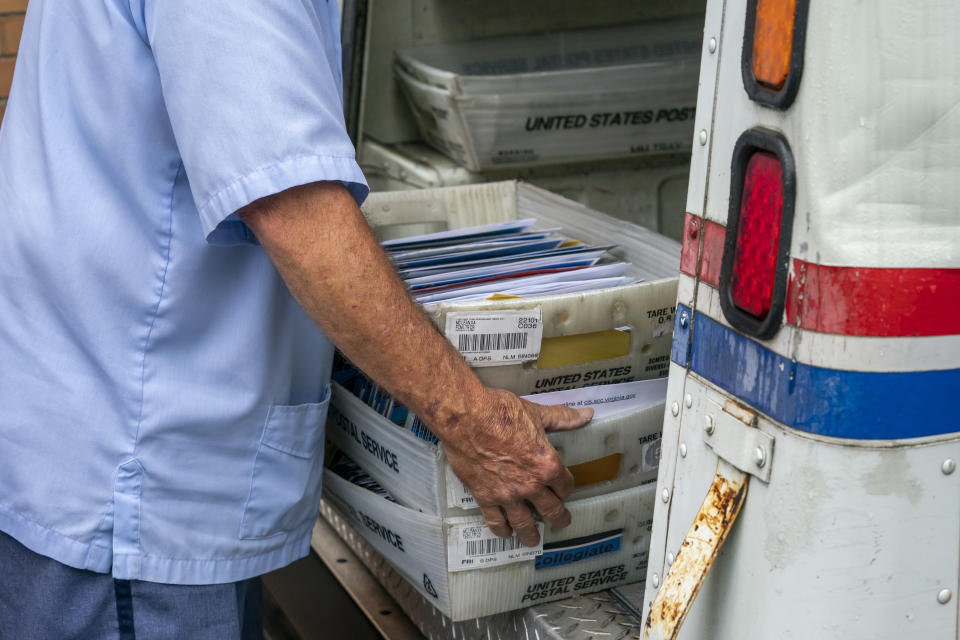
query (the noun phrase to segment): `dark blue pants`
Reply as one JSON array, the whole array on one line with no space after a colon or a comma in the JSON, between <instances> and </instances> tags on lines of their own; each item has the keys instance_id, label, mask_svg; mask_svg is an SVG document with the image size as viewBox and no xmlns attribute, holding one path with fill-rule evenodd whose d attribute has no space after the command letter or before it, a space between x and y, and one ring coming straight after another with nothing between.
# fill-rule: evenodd
<instances>
[{"instance_id":1,"label":"dark blue pants","mask_svg":"<svg viewBox=\"0 0 960 640\"><path fill-rule=\"evenodd\" d=\"M213 585L172 585L130 580L116 580L112 576L72 568L31 551L9 536L0 531L0 639L5 640L150 640L161 639L220 640L262 640L260 612L260 578L233 583Z\"/></svg>"}]
</instances>

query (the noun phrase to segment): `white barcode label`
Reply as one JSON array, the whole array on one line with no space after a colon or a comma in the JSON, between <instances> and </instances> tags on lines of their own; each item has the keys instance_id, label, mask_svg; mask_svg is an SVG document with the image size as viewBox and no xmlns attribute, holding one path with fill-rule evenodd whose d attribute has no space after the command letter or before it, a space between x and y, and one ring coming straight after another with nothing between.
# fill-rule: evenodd
<instances>
[{"instance_id":1,"label":"white barcode label","mask_svg":"<svg viewBox=\"0 0 960 640\"><path fill-rule=\"evenodd\" d=\"M535 547L527 547L522 545L517 537L501 538L492 533L486 525L452 525L448 531L448 571L460 571L502 565L535 559L543 553L543 524L537 522L536 526L541 538L540 543Z\"/></svg>"},{"instance_id":2,"label":"white barcode label","mask_svg":"<svg viewBox=\"0 0 960 640\"><path fill-rule=\"evenodd\" d=\"M458 350L462 353L470 353L503 350L507 351L514 350L526 350L529 336L526 332L515 332L511 333L475 334L458 334Z\"/></svg>"},{"instance_id":3,"label":"white barcode label","mask_svg":"<svg viewBox=\"0 0 960 640\"><path fill-rule=\"evenodd\" d=\"M448 502L450 506L466 509L472 509L476 507L476 502L466 486L455 474L450 466L446 464L446 482Z\"/></svg>"},{"instance_id":4,"label":"white barcode label","mask_svg":"<svg viewBox=\"0 0 960 640\"><path fill-rule=\"evenodd\" d=\"M542 338L541 308L512 311L493 311L451 312L446 315L445 335L471 366L494 366L536 360L539 356Z\"/></svg>"}]
</instances>

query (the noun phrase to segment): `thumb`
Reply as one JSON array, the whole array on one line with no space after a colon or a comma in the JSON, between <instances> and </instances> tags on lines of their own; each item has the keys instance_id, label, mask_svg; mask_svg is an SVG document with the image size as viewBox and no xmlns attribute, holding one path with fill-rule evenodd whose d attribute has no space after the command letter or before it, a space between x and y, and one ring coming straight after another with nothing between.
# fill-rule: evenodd
<instances>
[{"instance_id":1,"label":"thumb","mask_svg":"<svg viewBox=\"0 0 960 640\"><path fill-rule=\"evenodd\" d=\"M575 409L562 405L540 405L532 403L539 416L542 426L547 431L558 431L576 429L584 426L590 421L593 415L593 409L588 408L582 409Z\"/></svg>"}]
</instances>

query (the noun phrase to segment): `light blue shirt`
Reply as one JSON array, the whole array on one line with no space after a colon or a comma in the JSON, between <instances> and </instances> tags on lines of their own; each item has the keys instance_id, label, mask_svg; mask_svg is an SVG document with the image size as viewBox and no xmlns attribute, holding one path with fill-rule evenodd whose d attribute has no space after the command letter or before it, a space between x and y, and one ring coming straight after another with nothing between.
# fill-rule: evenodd
<instances>
[{"instance_id":1,"label":"light blue shirt","mask_svg":"<svg viewBox=\"0 0 960 640\"><path fill-rule=\"evenodd\" d=\"M30 0L12 90L0 133L0 528L34 550L66 564L123 578L183 584L230 582L266 572L306 554L319 499L322 448L332 347L291 297L266 255L233 212L255 199L302 183L341 180L360 202L368 192L343 125L337 3L323 0L87 0L80 2Z\"/></svg>"}]
</instances>

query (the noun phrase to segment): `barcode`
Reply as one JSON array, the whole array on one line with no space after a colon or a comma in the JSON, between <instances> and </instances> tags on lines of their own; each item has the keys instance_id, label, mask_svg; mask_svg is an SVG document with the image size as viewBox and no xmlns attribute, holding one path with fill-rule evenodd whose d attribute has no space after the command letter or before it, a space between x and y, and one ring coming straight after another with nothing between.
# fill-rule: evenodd
<instances>
[{"instance_id":1,"label":"barcode","mask_svg":"<svg viewBox=\"0 0 960 640\"><path fill-rule=\"evenodd\" d=\"M524 332L514 332L512 333L478 334L462 334L458 336L458 350L463 353L503 350L514 350L527 349L528 333Z\"/></svg>"},{"instance_id":2,"label":"barcode","mask_svg":"<svg viewBox=\"0 0 960 640\"><path fill-rule=\"evenodd\" d=\"M428 427L416 416L414 416L410 430L420 439L433 443L437 443L438 439Z\"/></svg>"},{"instance_id":3,"label":"barcode","mask_svg":"<svg viewBox=\"0 0 960 640\"><path fill-rule=\"evenodd\" d=\"M520 544L518 538L513 537L509 538L497 538L482 540L471 540L465 541L466 557L472 557L488 555L516 549Z\"/></svg>"}]
</instances>

